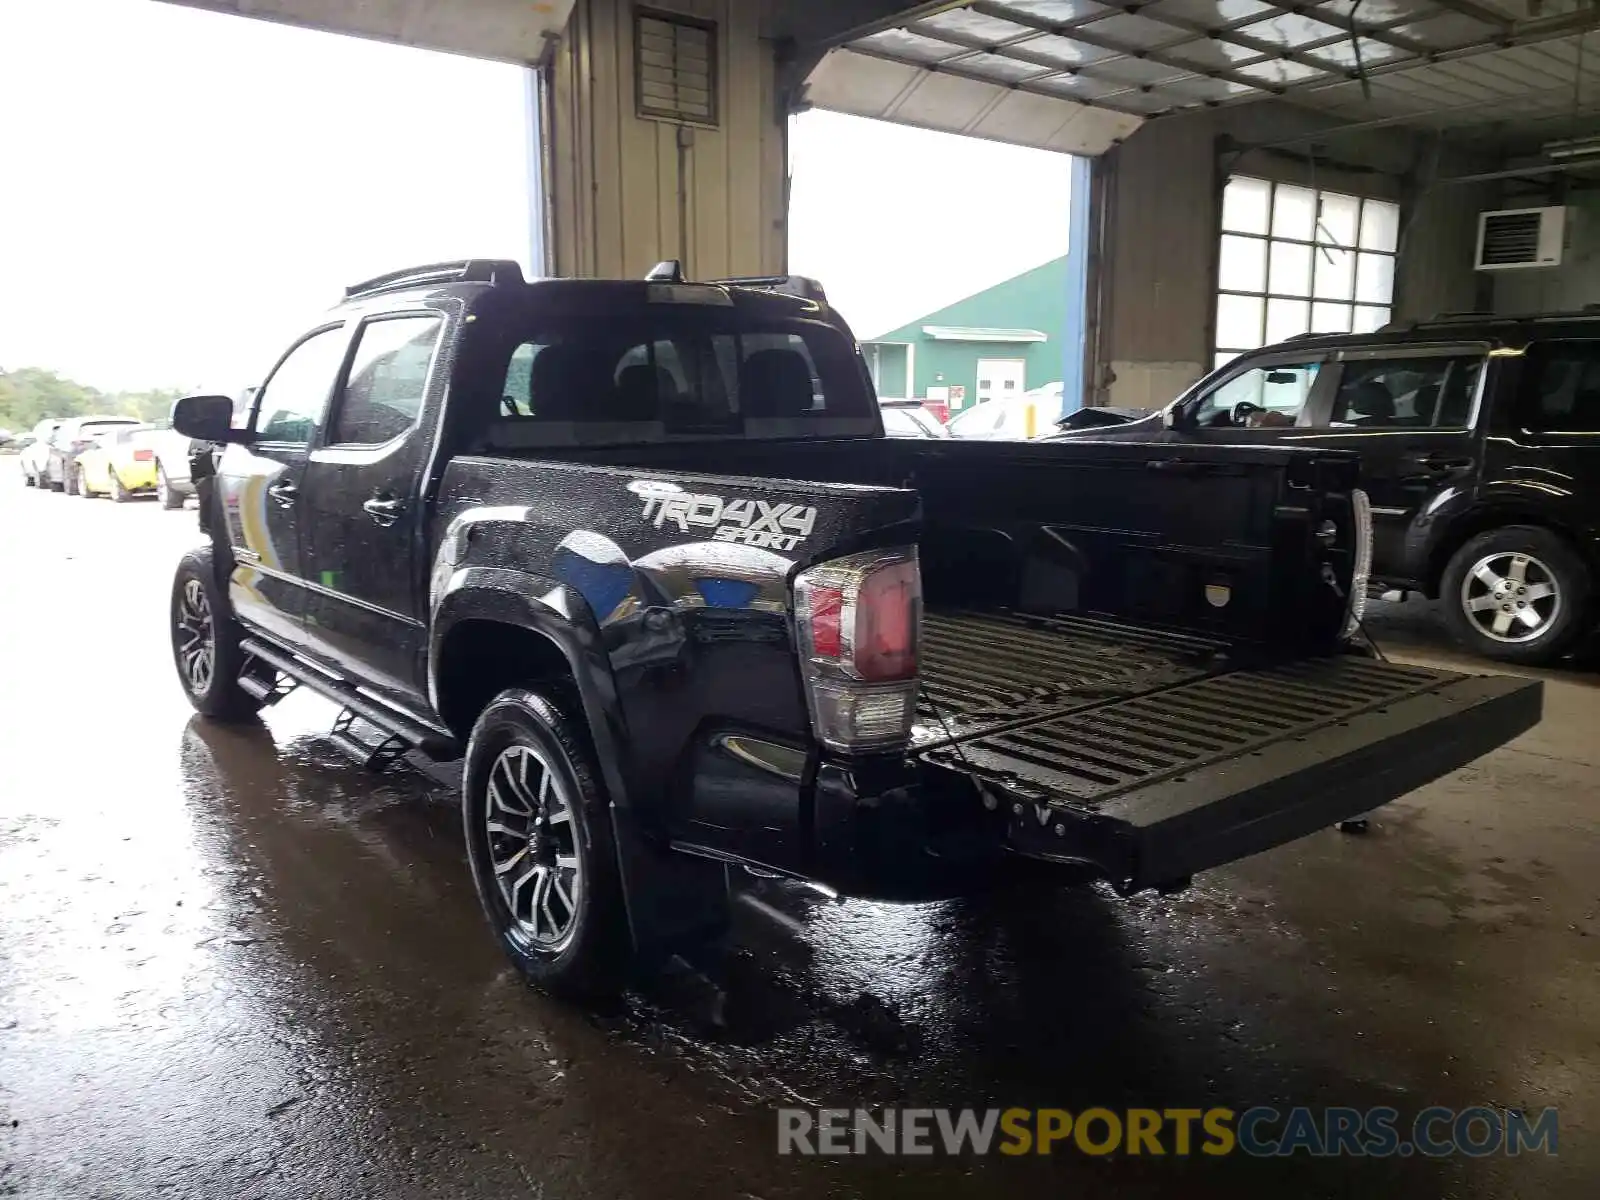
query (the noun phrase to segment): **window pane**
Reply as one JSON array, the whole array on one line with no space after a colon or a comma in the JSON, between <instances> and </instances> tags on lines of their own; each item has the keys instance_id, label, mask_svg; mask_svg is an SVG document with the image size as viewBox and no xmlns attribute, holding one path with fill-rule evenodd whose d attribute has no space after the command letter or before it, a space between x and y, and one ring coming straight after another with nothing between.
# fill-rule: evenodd
<instances>
[{"instance_id":1,"label":"window pane","mask_svg":"<svg viewBox=\"0 0 1600 1200\"><path fill-rule=\"evenodd\" d=\"M1267 233L1268 203L1270 184L1262 180L1239 177L1229 178L1224 191L1222 214L1222 228L1226 231L1262 234Z\"/></svg>"},{"instance_id":2,"label":"window pane","mask_svg":"<svg viewBox=\"0 0 1600 1200\"><path fill-rule=\"evenodd\" d=\"M1266 340L1268 344L1278 342L1308 330L1308 302L1301 300L1286 300L1274 299L1268 301L1266 317Z\"/></svg>"},{"instance_id":3,"label":"window pane","mask_svg":"<svg viewBox=\"0 0 1600 1200\"><path fill-rule=\"evenodd\" d=\"M343 329L329 329L314 335L295 348L281 363L257 396L259 405L257 427L259 440L265 442L304 444L309 442L321 420L346 347Z\"/></svg>"},{"instance_id":4,"label":"window pane","mask_svg":"<svg viewBox=\"0 0 1600 1200\"><path fill-rule=\"evenodd\" d=\"M1363 253L1358 256L1355 297L1359 301L1375 304L1389 304L1392 300L1395 259L1387 254Z\"/></svg>"},{"instance_id":5,"label":"window pane","mask_svg":"<svg viewBox=\"0 0 1600 1200\"><path fill-rule=\"evenodd\" d=\"M328 441L335 444L381 444L409 430L421 408L428 372L443 319L432 314L371 322L362 328L351 364L347 383L335 414Z\"/></svg>"},{"instance_id":6,"label":"window pane","mask_svg":"<svg viewBox=\"0 0 1600 1200\"><path fill-rule=\"evenodd\" d=\"M1366 306L1356 305L1353 311L1351 333L1365 333L1375 331L1390 320L1390 309L1386 306Z\"/></svg>"},{"instance_id":7,"label":"window pane","mask_svg":"<svg viewBox=\"0 0 1600 1200\"><path fill-rule=\"evenodd\" d=\"M1282 427L1293 425L1314 384L1319 363L1278 365L1246 370L1225 382L1200 400L1191 411L1198 425L1203 428ZM1255 409L1238 414L1239 419L1235 420L1235 407L1243 403Z\"/></svg>"},{"instance_id":8,"label":"window pane","mask_svg":"<svg viewBox=\"0 0 1600 1200\"><path fill-rule=\"evenodd\" d=\"M1309 296L1311 291L1311 247L1285 242L1271 242L1269 292L1294 296Z\"/></svg>"},{"instance_id":9,"label":"window pane","mask_svg":"<svg viewBox=\"0 0 1600 1200\"><path fill-rule=\"evenodd\" d=\"M1323 299L1347 300L1351 297L1356 256L1354 251L1319 245L1314 252L1315 272L1315 297Z\"/></svg>"},{"instance_id":10,"label":"window pane","mask_svg":"<svg viewBox=\"0 0 1600 1200\"><path fill-rule=\"evenodd\" d=\"M1357 239L1358 211L1360 203L1356 197L1333 194L1324 194L1321 199L1320 225L1317 240L1344 247L1355 247Z\"/></svg>"},{"instance_id":11,"label":"window pane","mask_svg":"<svg viewBox=\"0 0 1600 1200\"><path fill-rule=\"evenodd\" d=\"M1341 332L1349 332L1351 316L1351 305L1345 304L1318 302L1313 305L1310 327L1312 331L1320 333Z\"/></svg>"},{"instance_id":12,"label":"window pane","mask_svg":"<svg viewBox=\"0 0 1600 1200\"><path fill-rule=\"evenodd\" d=\"M1262 344L1262 327L1263 301L1259 298L1228 295L1219 295L1217 305L1217 341L1219 345L1247 348L1255 348Z\"/></svg>"},{"instance_id":13,"label":"window pane","mask_svg":"<svg viewBox=\"0 0 1600 1200\"><path fill-rule=\"evenodd\" d=\"M1529 430L1553 433L1600 433L1600 358L1591 346L1575 345L1562 346L1558 343L1542 353L1529 374L1527 389L1521 409L1523 425Z\"/></svg>"},{"instance_id":14,"label":"window pane","mask_svg":"<svg viewBox=\"0 0 1600 1200\"><path fill-rule=\"evenodd\" d=\"M1360 236L1361 249L1391 251L1396 250L1399 225L1399 205L1382 201L1368 200L1363 203Z\"/></svg>"},{"instance_id":15,"label":"window pane","mask_svg":"<svg viewBox=\"0 0 1600 1200\"><path fill-rule=\"evenodd\" d=\"M1265 240L1224 234L1221 239L1219 262L1219 287L1227 290L1257 292L1266 291L1266 257L1268 244Z\"/></svg>"},{"instance_id":16,"label":"window pane","mask_svg":"<svg viewBox=\"0 0 1600 1200\"><path fill-rule=\"evenodd\" d=\"M1315 207L1314 203L1315 193L1309 189L1280 184L1276 186L1273 210L1272 232L1274 236L1310 241L1312 237Z\"/></svg>"},{"instance_id":17,"label":"window pane","mask_svg":"<svg viewBox=\"0 0 1600 1200\"><path fill-rule=\"evenodd\" d=\"M1465 428L1484 359L1477 357L1443 358L1436 357L1347 363L1329 415L1331 424L1339 426L1374 426L1388 428Z\"/></svg>"}]
</instances>

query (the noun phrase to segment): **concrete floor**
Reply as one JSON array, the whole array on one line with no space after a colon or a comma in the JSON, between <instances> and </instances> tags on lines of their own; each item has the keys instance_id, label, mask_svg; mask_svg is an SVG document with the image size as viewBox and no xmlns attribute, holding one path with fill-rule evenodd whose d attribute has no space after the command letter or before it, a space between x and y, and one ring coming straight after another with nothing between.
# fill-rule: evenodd
<instances>
[{"instance_id":1,"label":"concrete floor","mask_svg":"<svg viewBox=\"0 0 1600 1200\"><path fill-rule=\"evenodd\" d=\"M1545 723L1514 745L1381 811L1366 838L1327 832L1205 877L1182 897L1121 900L1089 888L911 908L817 901L771 887L739 911L737 938L717 973L724 996L688 973L662 980L609 1012L579 1012L520 987L481 926L448 793L411 777L371 778L319 739L334 711L314 696L293 696L259 729L220 729L192 719L172 676L165 629L170 563L195 540L194 515L24 491L0 459L0 611L7 699L0 762L0 1195L55 1197L734 1197L1046 1195L1588 1197L1600 1172L1600 816L1600 697L1593 675L1550 674ZM1472 1104L1560 1108L1560 1156L1383 1160L1097 1159L824 1162L777 1158L774 1106L794 1103L1118 1106ZM1437 662L1427 619L1409 610L1374 621L1406 655Z\"/></svg>"}]
</instances>

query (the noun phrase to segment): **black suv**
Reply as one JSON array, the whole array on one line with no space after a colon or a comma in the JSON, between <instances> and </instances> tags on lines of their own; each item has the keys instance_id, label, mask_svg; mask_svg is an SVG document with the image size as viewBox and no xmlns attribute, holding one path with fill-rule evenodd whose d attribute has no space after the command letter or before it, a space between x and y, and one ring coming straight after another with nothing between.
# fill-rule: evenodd
<instances>
[{"instance_id":1,"label":"black suv","mask_svg":"<svg viewBox=\"0 0 1600 1200\"><path fill-rule=\"evenodd\" d=\"M1600 312L1512 318L1473 315L1397 325L1366 335L1306 335L1238 357L1198 382L1162 413L1092 436L1218 444L1281 443L1357 450L1373 516L1373 579L1381 585L1441 597L1451 630L1467 648L1502 661L1536 665L1558 658L1594 625L1593 582L1600 552Z\"/></svg>"}]
</instances>

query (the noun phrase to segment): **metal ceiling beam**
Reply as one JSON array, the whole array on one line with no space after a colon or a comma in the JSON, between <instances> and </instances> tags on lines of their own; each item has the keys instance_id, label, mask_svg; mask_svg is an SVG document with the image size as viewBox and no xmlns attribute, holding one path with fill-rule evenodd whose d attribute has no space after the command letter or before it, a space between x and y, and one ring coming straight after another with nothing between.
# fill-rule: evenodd
<instances>
[{"instance_id":1,"label":"metal ceiling beam","mask_svg":"<svg viewBox=\"0 0 1600 1200\"><path fill-rule=\"evenodd\" d=\"M912 22L965 6L968 0L931 0L933 1L903 6L891 13L806 45L805 50L817 52L824 51L891 29L902 27Z\"/></svg>"},{"instance_id":2,"label":"metal ceiling beam","mask_svg":"<svg viewBox=\"0 0 1600 1200\"><path fill-rule=\"evenodd\" d=\"M1255 24L1266 18L1260 13L1250 18L1247 25L1236 24L1213 29L1203 23L1160 12L1153 19L1203 38L1253 50L1267 58L1286 58L1325 70L1342 71L1350 70L1332 62L1313 59L1307 51L1344 44L1349 36L1321 40L1290 49L1247 33L1248 24ZM1271 8L1280 15L1302 15L1339 28L1347 35L1351 34L1386 44L1420 57L1434 53L1436 49L1379 28L1358 25L1348 19L1309 5L1275 5ZM1131 3L1112 6L1132 15L1140 13L1141 4Z\"/></svg>"},{"instance_id":3,"label":"metal ceiling beam","mask_svg":"<svg viewBox=\"0 0 1600 1200\"><path fill-rule=\"evenodd\" d=\"M1503 50L1536 44L1589 32L1600 27L1600 8L1566 14L1540 21L1522 23L1506 36L1491 41L1440 51L1425 60L1394 60L1369 67L1364 73L1370 79L1393 73L1409 71L1439 63L1456 62ZM1352 72L1339 81L1307 80L1286 85L1282 98L1291 99L1350 82L1359 77ZM1242 102L1236 98L1222 102L1229 106Z\"/></svg>"},{"instance_id":4,"label":"metal ceiling beam","mask_svg":"<svg viewBox=\"0 0 1600 1200\"><path fill-rule=\"evenodd\" d=\"M1097 108L1143 119L1153 114L1141 112L1101 100L1084 98L1036 86L1028 80L1014 82L998 80L954 62L949 65L924 62L897 56L872 46L853 45L846 47L850 52L912 68L931 74L947 74L1004 89L1019 91L1093 108Z\"/></svg>"},{"instance_id":5,"label":"metal ceiling beam","mask_svg":"<svg viewBox=\"0 0 1600 1200\"><path fill-rule=\"evenodd\" d=\"M1297 62L1323 73L1338 76L1340 81L1357 78L1355 72L1301 53L1233 33L1222 36L1210 35L1201 30L1186 30L1200 33L1204 37L1227 41L1255 50L1263 56ZM969 7L975 12L1057 35L1110 49L1081 27L1060 25L1029 14L1011 11L999 5L980 0ZM1270 84L1249 79L1250 85L1274 95L1282 95L1292 84ZM1157 53L1124 47L1119 52L1160 62ZM1207 73L1205 68L1178 61L1185 71L1197 74ZM1242 97L1226 103L1248 102L1249 97Z\"/></svg>"},{"instance_id":6,"label":"metal ceiling beam","mask_svg":"<svg viewBox=\"0 0 1600 1200\"><path fill-rule=\"evenodd\" d=\"M1309 145L1346 134L1405 125L1424 126L1433 118L1497 107L1505 103L1505 97L1498 96L1491 99L1444 105L1422 111L1358 121L1333 124L1299 136L1263 142L1239 143L1239 149L1247 151ZM1569 98L1572 91L1569 85L1525 94L1522 99L1551 98ZM1572 118L1574 114L1569 111L1547 116L1517 117L1518 122L1529 122ZM1600 107L1578 112L1578 118L1600 117ZM1338 115L1325 109L1312 110L1330 118Z\"/></svg>"},{"instance_id":7,"label":"metal ceiling beam","mask_svg":"<svg viewBox=\"0 0 1600 1200\"><path fill-rule=\"evenodd\" d=\"M1516 19L1472 0L1428 0L1435 6L1493 27L1508 30L1518 24Z\"/></svg>"},{"instance_id":8,"label":"metal ceiling beam","mask_svg":"<svg viewBox=\"0 0 1600 1200\"><path fill-rule=\"evenodd\" d=\"M1026 39L997 44L939 28L914 24L907 27L913 32L965 48L973 53L989 53L1041 68L1040 78L1056 75L1081 76L1126 90L1138 90L1141 85L1096 71L1097 64L1067 67L1038 55L1028 54L1025 49ZM1132 58L1142 58L1193 75L1223 80L1267 95L1276 94L1273 86L1224 69L1211 69L1183 62L1156 51L1144 51L1113 39L1087 35L1082 29L1074 31L1074 38L1087 44Z\"/></svg>"}]
</instances>

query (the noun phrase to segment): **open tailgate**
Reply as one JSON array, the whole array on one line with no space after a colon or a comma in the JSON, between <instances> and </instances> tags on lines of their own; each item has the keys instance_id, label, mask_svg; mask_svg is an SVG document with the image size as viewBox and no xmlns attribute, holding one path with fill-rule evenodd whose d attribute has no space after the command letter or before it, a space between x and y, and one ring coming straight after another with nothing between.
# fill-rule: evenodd
<instances>
[{"instance_id":1,"label":"open tailgate","mask_svg":"<svg viewBox=\"0 0 1600 1200\"><path fill-rule=\"evenodd\" d=\"M1030 857L1093 863L1117 884L1134 889L1168 884L1371 810L1472 761L1533 727L1541 715L1542 684L1512 676L1468 675L1347 655L1235 670L1220 645L1197 639L1079 618L1041 618L1002 614L931 613L924 628L927 682L917 746L925 762L973 777L1007 816L1009 846Z\"/></svg>"}]
</instances>

